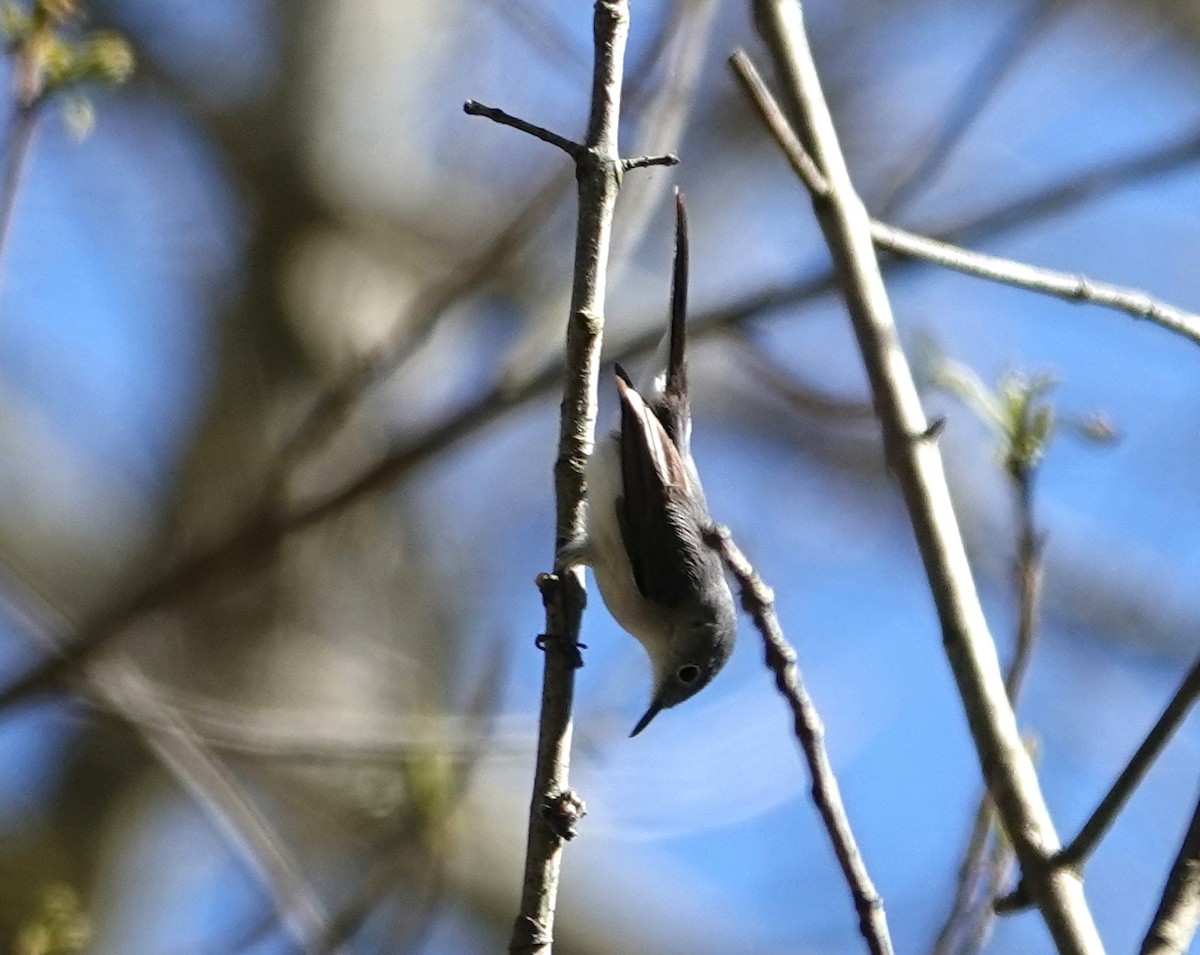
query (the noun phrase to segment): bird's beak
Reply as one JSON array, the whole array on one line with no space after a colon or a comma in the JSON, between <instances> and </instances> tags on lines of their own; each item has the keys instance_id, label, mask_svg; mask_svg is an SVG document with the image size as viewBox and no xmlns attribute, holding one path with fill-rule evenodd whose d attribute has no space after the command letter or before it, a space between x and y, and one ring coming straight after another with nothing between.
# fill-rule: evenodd
<instances>
[{"instance_id":1,"label":"bird's beak","mask_svg":"<svg viewBox=\"0 0 1200 955\"><path fill-rule=\"evenodd\" d=\"M631 733L630 738L634 737L641 733L657 714L664 708L660 698L656 696L652 701L648 709L638 722Z\"/></svg>"}]
</instances>

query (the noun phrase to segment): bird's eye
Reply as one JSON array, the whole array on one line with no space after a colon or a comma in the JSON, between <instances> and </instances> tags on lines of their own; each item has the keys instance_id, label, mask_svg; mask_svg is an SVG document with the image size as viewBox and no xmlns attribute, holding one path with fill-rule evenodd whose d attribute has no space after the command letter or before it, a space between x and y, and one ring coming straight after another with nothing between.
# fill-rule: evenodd
<instances>
[{"instance_id":1,"label":"bird's eye","mask_svg":"<svg viewBox=\"0 0 1200 955\"><path fill-rule=\"evenodd\" d=\"M699 667L695 665L689 664L681 667L677 672L677 676L680 681L685 684L691 684L697 679L700 673Z\"/></svg>"}]
</instances>

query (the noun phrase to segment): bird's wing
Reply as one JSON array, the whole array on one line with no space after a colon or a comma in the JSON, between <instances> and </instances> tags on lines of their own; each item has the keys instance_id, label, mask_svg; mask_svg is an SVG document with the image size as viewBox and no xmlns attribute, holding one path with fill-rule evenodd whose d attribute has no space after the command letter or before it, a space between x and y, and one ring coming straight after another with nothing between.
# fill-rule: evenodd
<instances>
[{"instance_id":1,"label":"bird's wing","mask_svg":"<svg viewBox=\"0 0 1200 955\"><path fill-rule=\"evenodd\" d=\"M694 593L705 546L700 537L700 524L705 518L703 498L679 449L638 392L620 375L617 380L621 406L620 440L623 494L617 501L617 515L633 575L640 592L650 601L673 607Z\"/></svg>"}]
</instances>

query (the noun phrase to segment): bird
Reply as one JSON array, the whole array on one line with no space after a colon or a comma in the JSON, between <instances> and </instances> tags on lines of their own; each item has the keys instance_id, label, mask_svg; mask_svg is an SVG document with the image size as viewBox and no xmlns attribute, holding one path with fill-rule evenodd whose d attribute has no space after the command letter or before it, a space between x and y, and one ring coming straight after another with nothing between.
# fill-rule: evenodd
<instances>
[{"instance_id":1,"label":"bird","mask_svg":"<svg viewBox=\"0 0 1200 955\"><path fill-rule=\"evenodd\" d=\"M732 596L719 555L705 543L702 532L713 524L690 447L692 426L688 396L686 349L686 307L688 276L688 225L684 195L675 189L675 246L669 328L655 362L656 374L639 390L619 364L614 375L620 408L616 427L598 440L586 466L586 515L584 536L561 547L556 563L563 568L580 564L590 565L603 601L616 622L643 645L652 666L653 686L649 706L629 736L638 736L660 712L694 696L712 681L730 658L736 637L736 617Z\"/></svg>"}]
</instances>

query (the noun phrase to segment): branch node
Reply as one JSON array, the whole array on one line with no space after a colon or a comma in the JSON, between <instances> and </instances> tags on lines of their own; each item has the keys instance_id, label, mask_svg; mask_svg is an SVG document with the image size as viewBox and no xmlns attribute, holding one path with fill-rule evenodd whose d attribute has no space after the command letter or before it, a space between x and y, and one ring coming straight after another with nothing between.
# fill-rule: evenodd
<instances>
[{"instance_id":1,"label":"branch node","mask_svg":"<svg viewBox=\"0 0 1200 955\"><path fill-rule=\"evenodd\" d=\"M944 416L938 416L921 432L914 436L914 440L922 442L936 442L944 430L948 419Z\"/></svg>"},{"instance_id":2,"label":"branch node","mask_svg":"<svg viewBox=\"0 0 1200 955\"><path fill-rule=\"evenodd\" d=\"M635 169L656 166L674 166L680 164L680 159L675 153L658 155L624 158L620 160L621 171L625 172Z\"/></svg>"},{"instance_id":3,"label":"branch node","mask_svg":"<svg viewBox=\"0 0 1200 955\"><path fill-rule=\"evenodd\" d=\"M569 841L579 835L576 826L587 814L586 804L575 790L567 789L543 803L539 810L542 819L559 838Z\"/></svg>"},{"instance_id":4,"label":"branch node","mask_svg":"<svg viewBox=\"0 0 1200 955\"><path fill-rule=\"evenodd\" d=\"M1010 915L1028 908L1034 903L1029 896L1026 882L1023 878L1013 891L996 899L993 904L993 910L998 915Z\"/></svg>"},{"instance_id":5,"label":"branch node","mask_svg":"<svg viewBox=\"0 0 1200 955\"><path fill-rule=\"evenodd\" d=\"M544 925L532 917L521 915L514 921L514 927L509 947L509 951L513 953L539 951L552 944L553 938Z\"/></svg>"}]
</instances>

